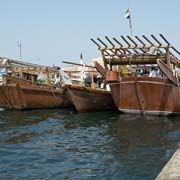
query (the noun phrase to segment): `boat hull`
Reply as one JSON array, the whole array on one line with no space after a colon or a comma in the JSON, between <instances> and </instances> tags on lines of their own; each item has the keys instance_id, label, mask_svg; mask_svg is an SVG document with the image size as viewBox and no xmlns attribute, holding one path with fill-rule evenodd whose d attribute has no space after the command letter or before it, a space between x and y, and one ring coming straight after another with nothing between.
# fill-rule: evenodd
<instances>
[{"instance_id":1,"label":"boat hull","mask_svg":"<svg viewBox=\"0 0 180 180\"><path fill-rule=\"evenodd\" d=\"M75 85L67 85L66 87L70 96L75 107L78 112L99 111L114 110L116 109L113 101L111 93L109 91L99 90L84 87Z\"/></svg>"},{"instance_id":2,"label":"boat hull","mask_svg":"<svg viewBox=\"0 0 180 180\"><path fill-rule=\"evenodd\" d=\"M171 83L167 80L161 78L143 77L129 77L125 78L122 78L122 80L118 82L110 84L111 92L116 106L119 110L120 111L124 113L133 113L152 114L167 115L180 112L180 92L178 87Z\"/></svg>"},{"instance_id":3,"label":"boat hull","mask_svg":"<svg viewBox=\"0 0 180 180\"><path fill-rule=\"evenodd\" d=\"M0 86L0 108L15 110L37 109L58 108L67 107L72 106L72 102L70 100L66 89L65 88L61 89L54 89L52 86L50 89L50 87L34 85L25 80L17 79L12 77L13 80L9 84Z\"/></svg>"}]
</instances>

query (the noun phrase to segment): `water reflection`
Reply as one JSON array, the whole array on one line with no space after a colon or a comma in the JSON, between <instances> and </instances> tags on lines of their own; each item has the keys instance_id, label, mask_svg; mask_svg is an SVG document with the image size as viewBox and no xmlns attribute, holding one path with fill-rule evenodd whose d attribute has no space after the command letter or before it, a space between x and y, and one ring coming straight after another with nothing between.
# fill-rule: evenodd
<instances>
[{"instance_id":1,"label":"water reflection","mask_svg":"<svg viewBox=\"0 0 180 180\"><path fill-rule=\"evenodd\" d=\"M131 115L108 112L90 113L77 114L73 109L58 109L56 110L13 112L0 112L0 179L91 179L95 179L99 180L104 179L154 179L164 164L179 145L180 141L180 122L178 117L165 117L151 116Z\"/></svg>"},{"instance_id":2,"label":"water reflection","mask_svg":"<svg viewBox=\"0 0 180 180\"><path fill-rule=\"evenodd\" d=\"M30 140L32 137L36 137L40 135L46 131L44 130L49 130L49 126L51 125L50 121L57 121L58 119L62 119L67 115L74 111L70 109L61 109L59 110L47 110L41 111L43 110L27 111L4 111L0 112L0 140L4 141L8 143L23 143Z\"/></svg>"},{"instance_id":3,"label":"water reflection","mask_svg":"<svg viewBox=\"0 0 180 180\"><path fill-rule=\"evenodd\" d=\"M168 140L168 136L172 131L179 130L180 128L180 122L176 121L170 117L165 117L145 116L140 116L124 115L120 115L117 121L111 124L111 128L108 131L109 134L114 137L118 138L122 138L122 137L127 141L126 144L128 144L129 148L133 148L135 145L140 143L149 145L148 144L152 146L169 144Z\"/></svg>"}]
</instances>

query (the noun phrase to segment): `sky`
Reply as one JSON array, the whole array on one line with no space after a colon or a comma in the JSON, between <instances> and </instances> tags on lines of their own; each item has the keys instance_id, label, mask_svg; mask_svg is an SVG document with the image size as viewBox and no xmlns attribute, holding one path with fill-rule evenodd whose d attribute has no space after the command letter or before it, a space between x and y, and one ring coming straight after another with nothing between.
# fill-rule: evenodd
<instances>
[{"instance_id":1,"label":"sky","mask_svg":"<svg viewBox=\"0 0 180 180\"><path fill-rule=\"evenodd\" d=\"M90 38L104 38L104 36L120 38L120 35L130 35L128 20L125 17L126 10L130 7L134 35L148 35L153 34L157 36L160 33L164 34L167 39L178 49L180 50L180 0L95 0L0 0L0 56L19 60L19 49L17 45L18 40L22 45L22 60L28 62L44 65L52 66L53 64L63 66L62 61L79 62L81 52L86 63L93 58L100 56L100 54L97 48L90 40Z\"/></svg>"}]
</instances>

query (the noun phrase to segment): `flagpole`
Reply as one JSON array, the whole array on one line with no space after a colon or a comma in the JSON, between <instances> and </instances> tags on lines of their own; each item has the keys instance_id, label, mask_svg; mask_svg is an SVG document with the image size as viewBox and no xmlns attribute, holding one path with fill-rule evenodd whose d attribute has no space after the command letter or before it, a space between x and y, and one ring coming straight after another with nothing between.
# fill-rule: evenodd
<instances>
[{"instance_id":1,"label":"flagpole","mask_svg":"<svg viewBox=\"0 0 180 180\"><path fill-rule=\"evenodd\" d=\"M129 23L130 32L131 36L133 36L132 23L131 16L130 9L129 7L125 14L125 17L128 19Z\"/></svg>"},{"instance_id":2,"label":"flagpole","mask_svg":"<svg viewBox=\"0 0 180 180\"><path fill-rule=\"evenodd\" d=\"M129 24L131 36L133 36L132 24L131 17L131 15L129 19Z\"/></svg>"}]
</instances>

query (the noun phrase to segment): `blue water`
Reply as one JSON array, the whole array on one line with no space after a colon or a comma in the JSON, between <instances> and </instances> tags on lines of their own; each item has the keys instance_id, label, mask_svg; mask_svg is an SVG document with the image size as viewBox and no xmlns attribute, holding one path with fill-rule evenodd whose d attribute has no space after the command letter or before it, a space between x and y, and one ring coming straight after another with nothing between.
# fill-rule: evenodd
<instances>
[{"instance_id":1,"label":"blue water","mask_svg":"<svg viewBox=\"0 0 180 180\"><path fill-rule=\"evenodd\" d=\"M180 117L163 117L119 114L118 112L110 112L88 113L77 114L73 109L58 109L52 110L16 112L0 111L0 179L11 180L40 179L44 180L48 179L67 180L129 180L150 180L155 178L163 166L169 159L173 153L180 145Z\"/></svg>"}]
</instances>

